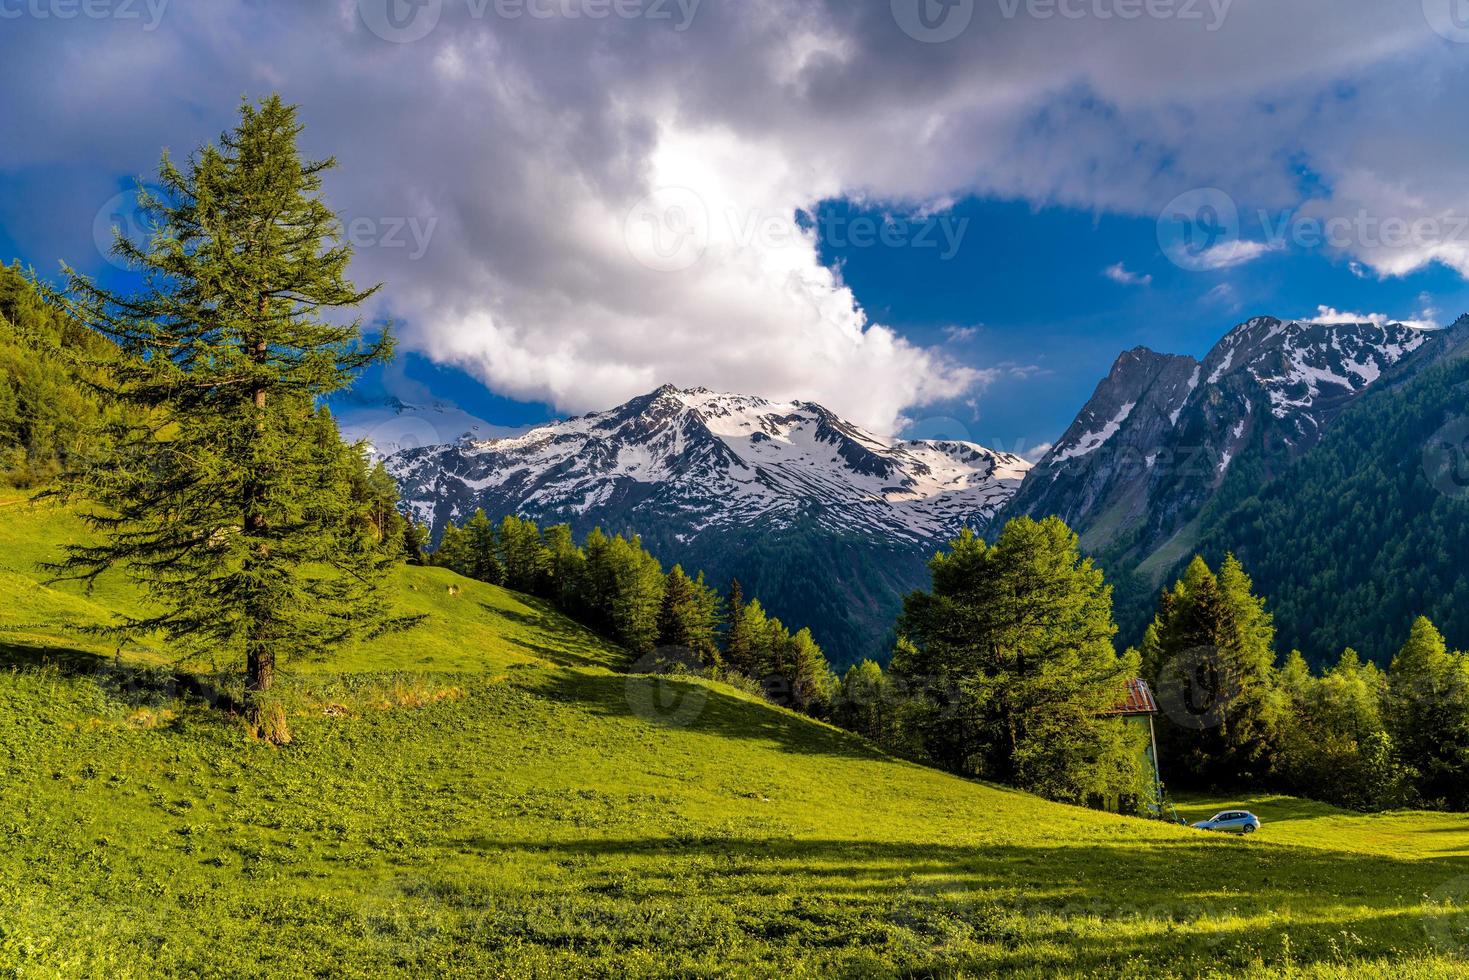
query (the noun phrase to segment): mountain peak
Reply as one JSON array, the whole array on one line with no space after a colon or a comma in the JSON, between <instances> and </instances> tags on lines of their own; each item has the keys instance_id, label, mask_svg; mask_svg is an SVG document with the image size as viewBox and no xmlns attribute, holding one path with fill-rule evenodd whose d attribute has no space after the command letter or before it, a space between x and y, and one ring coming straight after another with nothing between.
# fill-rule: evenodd
<instances>
[{"instance_id":1,"label":"mountain peak","mask_svg":"<svg viewBox=\"0 0 1469 980\"><path fill-rule=\"evenodd\" d=\"M1083 542L1095 549L1126 539L1145 555L1190 522L1247 452L1262 458L1266 473L1305 452L1350 401L1429 341L1432 335L1400 324L1361 322L1330 324L1256 316L1233 327L1201 361L1139 348L1123 353L1073 423L1000 516L1058 514L1083 533Z\"/></svg>"},{"instance_id":2,"label":"mountain peak","mask_svg":"<svg viewBox=\"0 0 1469 980\"><path fill-rule=\"evenodd\" d=\"M835 530L858 531L915 541L940 542L966 526L982 527L1018 486L1030 466L1024 459L968 443L889 439L876 436L815 404L665 385L618 408L540 427L511 439L419 449L395 455L386 462L418 519L439 526L446 520L461 520L479 506L491 512L518 512L554 522L619 524L606 516L619 513L627 526L678 524L680 534L692 537L719 525L787 522L813 513Z\"/></svg>"}]
</instances>

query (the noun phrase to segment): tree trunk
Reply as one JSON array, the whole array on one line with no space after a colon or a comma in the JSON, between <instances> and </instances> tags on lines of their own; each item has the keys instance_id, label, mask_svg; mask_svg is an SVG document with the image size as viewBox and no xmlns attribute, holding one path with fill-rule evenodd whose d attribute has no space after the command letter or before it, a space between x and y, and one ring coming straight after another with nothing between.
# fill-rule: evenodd
<instances>
[{"instance_id":1,"label":"tree trunk","mask_svg":"<svg viewBox=\"0 0 1469 980\"><path fill-rule=\"evenodd\" d=\"M253 736L276 746L283 746L292 742L284 708L279 702L268 697L274 679L275 657L272 651L261 649L247 652L246 687L245 696L246 724Z\"/></svg>"},{"instance_id":2,"label":"tree trunk","mask_svg":"<svg viewBox=\"0 0 1469 980\"><path fill-rule=\"evenodd\" d=\"M247 642L246 687L245 695L246 721L254 736L275 745L287 745L291 740L283 706L266 696L273 685L275 666L275 652L251 638ZM252 484L245 488L245 525L250 534L260 537L267 529L266 517L259 508L264 494L262 487ZM265 430L264 412L267 394L263 386L253 391L252 403L257 414L256 435L263 435ZM263 338L254 345L254 358L263 363L268 353L268 343ZM262 291L259 302L259 310L263 320L268 311L268 299ZM268 557L270 547L262 541L259 546L259 556L262 561Z\"/></svg>"}]
</instances>

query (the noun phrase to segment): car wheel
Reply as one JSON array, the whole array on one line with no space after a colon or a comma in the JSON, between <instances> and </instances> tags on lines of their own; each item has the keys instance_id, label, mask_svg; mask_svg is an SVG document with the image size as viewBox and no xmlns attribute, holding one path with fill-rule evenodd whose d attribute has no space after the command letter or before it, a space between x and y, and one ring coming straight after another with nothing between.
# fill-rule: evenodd
<instances>
[{"instance_id":1,"label":"car wheel","mask_svg":"<svg viewBox=\"0 0 1469 980\"><path fill-rule=\"evenodd\" d=\"M1243 827L1243 833L1248 834L1254 833L1256 829L1255 825L1247 824Z\"/></svg>"}]
</instances>

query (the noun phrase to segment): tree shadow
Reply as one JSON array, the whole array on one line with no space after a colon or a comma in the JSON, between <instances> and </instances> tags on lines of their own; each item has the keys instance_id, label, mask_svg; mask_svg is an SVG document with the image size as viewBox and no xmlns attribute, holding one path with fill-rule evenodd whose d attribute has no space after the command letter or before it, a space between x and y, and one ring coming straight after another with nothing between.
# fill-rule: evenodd
<instances>
[{"instance_id":1,"label":"tree shadow","mask_svg":"<svg viewBox=\"0 0 1469 980\"><path fill-rule=\"evenodd\" d=\"M587 628L568 619L540 600L522 600L537 612L531 614L500 608L481 602L480 608L489 615L510 620L544 638L548 642L535 642L519 637L503 637L506 641L558 666L569 667L599 667L615 671L625 670L632 662L631 654ZM575 651L589 647L606 648L609 656L598 658Z\"/></svg>"},{"instance_id":2,"label":"tree shadow","mask_svg":"<svg viewBox=\"0 0 1469 980\"><path fill-rule=\"evenodd\" d=\"M586 711L605 717L640 720L660 727L675 728L725 738L762 742L785 752L810 755L828 755L871 760L892 758L849 733L840 731L764 702L744 699L707 681L680 678L676 675L650 676L569 672L541 678L530 687L543 697L563 703L574 703Z\"/></svg>"},{"instance_id":3,"label":"tree shadow","mask_svg":"<svg viewBox=\"0 0 1469 980\"><path fill-rule=\"evenodd\" d=\"M594 877L604 873L612 883L631 880L629 900L688 897L691 878L698 878L700 898L730 907L754 929L758 916L790 912L770 909L769 895L787 895L814 920L842 914L865 921L851 930L891 952L893 926L943 939L960 927L990 949L960 948L957 953L914 950L916 958L900 963L905 976L1043 969L1114 974L1128 964L1193 961L1244 966L1279 955L1294 966L1343 965L1343 956L1469 955L1468 859L1401 860L1280 845L1255 846L1186 839L1119 843L1087 842L1051 847L1003 843L974 845L716 836L694 838L560 840L469 838L464 849L503 856L510 851L552 855ZM1439 903L1424 898L1459 882L1465 886ZM549 886L540 897L555 902L559 893ZM1040 950L1056 955L1055 962L1039 962Z\"/></svg>"},{"instance_id":4,"label":"tree shadow","mask_svg":"<svg viewBox=\"0 0 1469 980\"><path fill-rule=\"evenodd\" d=\"M190 698L200 701L228 715L241 714L244 708L238 698L224 688L219 677L195 674L172 667L154 667L124 663L120 659L81 649L27 643L13 639L0 639L0 668L28 671L55 670L60 676L71 679L91 679L106 695L134 706L155 706Z\"/></svg>"}]
</instances>

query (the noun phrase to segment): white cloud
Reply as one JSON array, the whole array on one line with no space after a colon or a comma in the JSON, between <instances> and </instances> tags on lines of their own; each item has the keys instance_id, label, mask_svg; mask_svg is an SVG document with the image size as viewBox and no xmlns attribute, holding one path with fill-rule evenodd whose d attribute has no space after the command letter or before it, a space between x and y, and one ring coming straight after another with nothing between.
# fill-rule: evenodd
<instances>
[{"instance_id":1,"label":"white cloud","mask_svg":"<svg viewBox=\"0 0 1469 980\"><path fill-rule=\"evenodd\" d=\"M1148 286L1152 284L1154 277L1150 274L1140 274L1129 271L1121 261L1105 269L1103 274L1112 281L1123 285L1134 286Z\"/></svg>"},{"instance_id":2,"label":"white cloud","mask_svg":"<svg viewBox=\"0 0 1469 980\"><path fill-rule=\"evenodd\" d=\"M1331 325L1350 323L1371 323L1379 326L1398 324L1416 329L1427 330L1438 329L1440 324L1431 319L1423 318L1423 314L1408 318L1391 317L1380 313L1372 313L1366 314L1350 312L1343 312L1327 305L1319 305L1316 317L1302 318L1299 322L1312 324Z\"/></svg>"},{"instance_id":3,"label":"white cloud","mask_svg":"<svg viewBox=\"0 0 1469 980\"><path fill-rule=\"evenodd\" d=\"M1207 249L1192 259L1195 268L1207 271L1220 270L1246 264L1283 248L1281 244L1243 240L1228 240Z\"/></svg>"},{"instance_id":4,"label":"white cloud","mask_svg":"<svg viewBox=\"0 0 1469 980\"><path fill-rule=\"evenodd\" d=\"M1043 443L1017 453L1021 457L1034 464L1038 464L1054 447L1054 443Z\"/></svg>"},{"instance_id":5,"label":"white cloud","mask_svg":"<svg viewBox=\"0 0 1469 980\"><path fill-rule=\"evenodd\" d=\"M1207 292L1204 297L1204 301L1218 303L1226 306L1232 310L1238 310L1242 305L1236 288L1231 283L1220 283Z\"/></svg>"},{"instance_id":6,"label":"white cloud","mask_svg":"<svg viewBox=\"0 0 1469 980\"><path fill-rule=\"evenodd\" d=\"M978 327L968 326L947 326L942 330L946 338L950 343L962 343L972 339L978 334Z\"/></svg>"},{"instance_id":7,"label":"white cloud","mask_svg":"<svg viewBox=\"0 0 1469 980\"><path fill-rule=\"evenodd\" d=\"M387 280L382 309L400 317L406 345L469 368L500 393L578 411L602 407L666 381L817 400L876 429L891 429L904 409L974 392L993 376L871 321L840 273L820 264L815 240L791 219L823 201L844 197L898 214L934 215L970 193L1149 218L1189 188L1223 187L1242 209L1299 207L1302 166L1333 190L1321 213L1367 209L1405 218L1446 215L1469 196L1469 129L1457 125L1469 64L1425 26L1416 4L1343 4L1336 0L1236 3L1217 32L1190 21L1005 18L995 5L977 4L973 26L949 45L918 44L896 28L889 3L788 0L700 4L686 30L651 20L471 16L484 5L444 3L438 27L417 43L389 44L366 29L355 0L335 4L173 4L156 32L118 21L9 21L0 42L0 77L68 79L13 100L0 119L0 171L27 183L0 201L0 223L43 268L63 255L85 267L93 218L122 175L150 171L163 144L180 154L229 123L239 94L278 90L303 105L308 153L338 153L343 167L327 179L331 202L350 216L438 220L422 258L386 246L361 249L353 272L364 281ZM1393 276L1438 261L1469 274L1469 252L1446 240L1379 248L1358 241L1343 248L1351 260ZM682 187L700 204L691 245L648 262L649 237L668 212L638 202L666 203ZM1260 258L1274 246L1239 240L1208 251L1205 265L1221 270ZM1284 36L1311 36L1288 57L1262 57Z\"/></svg>"}]
</instances>

